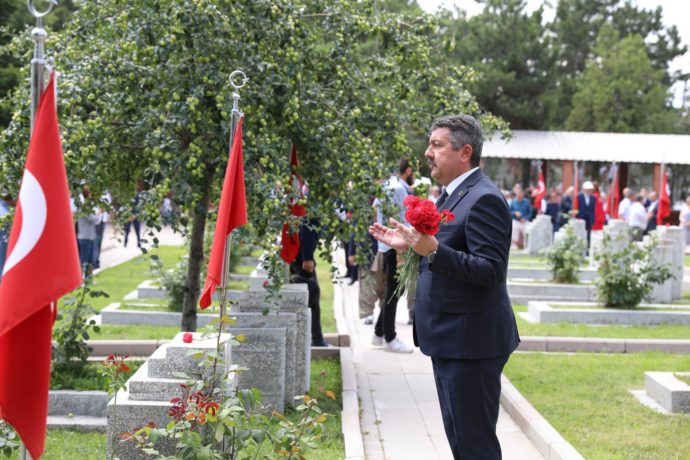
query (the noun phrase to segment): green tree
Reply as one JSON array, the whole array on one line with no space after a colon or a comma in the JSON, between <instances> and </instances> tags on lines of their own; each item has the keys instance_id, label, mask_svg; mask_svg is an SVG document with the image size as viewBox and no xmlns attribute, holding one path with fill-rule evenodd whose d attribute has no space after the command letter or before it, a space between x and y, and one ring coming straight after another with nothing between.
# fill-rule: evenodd
<instances>
[{"instance_id":1,"label":"green tree","mask_svg":"<svg viewBox=\"0 0 690 460\"><path fill-rule=\"evenodd\" d=\"M469 68L432 64L430 56L441 49L435 42L439 24L427 14L415 17L381 11L372 0L355 2L316 0L160 0L125 0L83 4L67 28L48 43L63 74L60 87L60 106L66 164L73 189L82 181L89 182L95 197L107 187L121 204L130 202L136 180L143 180L147 189L143 216L152 224L159 220L158 203L171 190L176 205L187 212L176 224L184 228L188 217L191 240L182 326L187 331L196 328L196 304L203 253L203 237L211 205L217 201L227 159L231 95L226 76L239 67L252 79L242 91L247 196L250 221L272 261L274 282L279 280L277 234L288 218L287 194L280 184L289 184L289 141L296 143L301 161L301 174L309 184L308 217L319 217L324 241L350 236L351 226L337 219L337 210L351 209L361 237L370 221L369 195L381 192L378 179L385 177L400 156L412 156L407 135L425 132L434 116L454 112L477 113L488 130L506 127L496 117L482 111L465 85L476 77ZM18 94L16 102L25 102L0 138L0 172L15 188L20 176L27 129L26 94ZM29 51L19 39L12 44L16 52Z\"/></svg>"},{"instance_id":2,"label":"green tree","mask_svg":"<svg viewBox=\"0 0 690 460\"><path fill-rule=\"evenodd\" d=\"M484 108L508 121L513 129L544 129L546 125L546 111L541 96L552 84L550 71L553 65L552 53L548 46L550 39L544 32L542 7L531 13L526 12L526 0L483 0L484 8L481 14L467 19L462 13L456 17L444 18L447 51L443 57L472 67L482 74L481 78L471 85L470 89Z\"/></svg>"},{"instance_id":3,"label":"green tree","mask_svg":"<svg viewBox=\"0 0 690 460\"><path fill-rule=\"evenodd\" d=\"M662 71L665 84L673 83L673 76L668 73L668 65L674 58L687 52L687 46L681 44L681 39L676 26L665 27L662 20L663 11L661 5L652 11L639 7L629 0L559 0L554 20L547 26L549 34L554 37L553 48L557 59L551 71L557 82L544 96L544 101L549 109L549 127L559 129L563 127L572 107L572 98L578 88L578 82L592 54L592 48L603 24L611 24L622 38L639 34L644 40L644 49L654 69Z\"/></svg>"},{"instance_id":4,"label":"green tree","mask_svg":"<svg viewBox=\"0 0 690 460\"><path fill-rule=\"evenodd\" d=\"M23 31L29 31L35 24L35 20L28 10L26 0L0 0L0 47L6 45L14 35ZM9 122L12 112L11 100L7 97L19 82L20 72L18 68L27 64L13 56L0 54L0 128L6 127ZM60 30L76 8L72 0L61 1L45 19L45 27L50 30ZM42 2L34 2L38 9L42 10Z\"/></svg>"},{"instance_id":5,"label":"green tree","mask_svg":"<svg viewBox=\"0 0 690 460\"><path fill-rule=\"evenodd\" d=\"M573 130L612 132L672 132L673 120L677 115L667 105L668 92L664 82L663 71L654 69L647 55L642 37L634 35L620 39L615 29L609 25L603 25L594 49L594 57L588 61L587 66L573 98L573 108L567 121L567 128Z\"/></svg>"}]
</instances>

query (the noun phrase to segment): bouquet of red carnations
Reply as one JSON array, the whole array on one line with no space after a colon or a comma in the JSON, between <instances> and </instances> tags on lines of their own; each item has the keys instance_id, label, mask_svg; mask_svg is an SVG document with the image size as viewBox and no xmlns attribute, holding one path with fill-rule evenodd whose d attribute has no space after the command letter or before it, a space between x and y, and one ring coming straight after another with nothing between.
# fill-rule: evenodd
<instances>
[{"instance_id":1,"label":"bouquet of red carnations","mask_svg":"<svg viewBox=\"0 0 690 460\"><path fill-rule=\"evenodd\" d=\"M411 195L405 199L403 203L407 208L405 215L406 220L419 232L426 235L434 235L438 233L440 225L450 222L455 219L454 214L447 210L438 211L435 204L428 200L421 199L418 197ZM401 265L398 266L397 273L398 285L396 291L399 297L415 291L419 265L421 256L410 247L404 254L404 259Z\"/></svg>"}]
</instances>

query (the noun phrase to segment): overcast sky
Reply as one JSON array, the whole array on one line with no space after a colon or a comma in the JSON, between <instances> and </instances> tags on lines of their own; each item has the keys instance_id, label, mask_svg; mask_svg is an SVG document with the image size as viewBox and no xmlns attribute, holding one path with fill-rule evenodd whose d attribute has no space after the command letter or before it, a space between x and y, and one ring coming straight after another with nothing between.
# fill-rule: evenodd
<instances>
[{"instance_id":1,"label":"overcast sky","mask_svg":"<svg viewBox=\"0 0 690 460\"><path fill-rule=\"evenodd\" d=\"M690 1L684 0L632 0L638 5L646 9L653 9L660 5L663 9L663 22L668 25L677 25L683 44L690 46ZM482 6L473 0L417 0L418 4L428 12L434 12L441 6L451 9L455 4L472 15L481 12ZM683 56L679 57L672 62L670 67L671 71L682 69L690 72L690 51ZM529 10L535 9L546 2L539 0L527 0ZM677 104L682 93L682 84L676 86L673 90ZM553 9L546 6L545 16L549 19L553 17ZM550 3L557 4L558 0L554 0Z\"/></svg>"}]
</instances>

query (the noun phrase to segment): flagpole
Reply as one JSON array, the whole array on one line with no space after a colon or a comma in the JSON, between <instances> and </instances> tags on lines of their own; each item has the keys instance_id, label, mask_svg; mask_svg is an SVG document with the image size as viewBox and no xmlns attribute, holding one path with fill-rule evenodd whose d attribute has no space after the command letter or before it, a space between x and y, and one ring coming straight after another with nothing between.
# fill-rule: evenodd
<instances>
[{"instance_id":1,"label":"flagpole","mask_svg":"<svg viewBox=\"0 0 690 460\"><path fill-rule=\"evenodd\" d=\"M248 79L243 71L239 70L234 70L229 77L229 82L234 89L233 94L233 107L231 113L231 122L229 140L229 145L231 150L234 140L235 132L242 114L239 109L239 104L240 96L238 92L246 83ZM230 232L227 237L224 251L221 283L219 287L220 293L220 315L222 319L226 312L227 292L227 287L229 283L229 274L231 251L232 232ZM236 77L240 80L239 83L235 81Z\"/></svg>"},{"instance_id":2,"label":"flagpole","mask_svg":"<svg viewBox=\"0 0 690 460\"><path fill-rule=\"evenodd\" d=\"M31 62L31 72L32 76L31 91L31 112L30 131L33 135L35 116L41 96L46 84L45 72L47 64L44 54L44 43L47 37L47 33L43 26L42 18L51 12L54 6L57 5L57 0L49 0L49 5L47 10L43 12L37 11L33 4L33 0L27 0L27 5L30 12L36 20L36 24L31 33L33 39L35 43L34 52Z\"/></svg>"},{"instance_id":3,"label":"flagpole","mask_svg":"<svg viewBox=\"0 0 690 460\"><path fill-rule=\"evenodd\" d=\"M31 107L30 130L30 138L33 134L36 113L42 93L46 86L46 72L47 63L44 54L44 44L47 37L47 33L43 26L42 18L51 12L54 6L57 5L57 0L49 0L49 4L47 10L40 12L33 6L33 0L27 0L27 6L31 14L36 20L35 26L32 30L31 35L35 43L33 57L31 61ZM26 448L24 442L20 440L20 445L19 456L20 460L32 460L32 457Z\"/></svg>"}]
</instances>

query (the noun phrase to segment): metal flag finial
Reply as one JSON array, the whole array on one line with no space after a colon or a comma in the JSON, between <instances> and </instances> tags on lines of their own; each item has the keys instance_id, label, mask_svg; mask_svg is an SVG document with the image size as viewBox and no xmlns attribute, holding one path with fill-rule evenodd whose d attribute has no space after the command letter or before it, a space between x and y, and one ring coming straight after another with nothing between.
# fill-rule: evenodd
<instances>
[{"instance_id":1,"label":"metal flag finial","mask_svg":"<svg viewBox=\"0 0 690 460\"><path fill-rule=\"evenodd\" d=\"M229 79L230 84L237 90L243 87L249 79L246 75L245 73L240 70L235 70L230 74ZM238 77L242 80L240 84L236 83L235 78Z\"/></svg>"},{"instance_id":2,"label":"metal flag finial","mask_svg":"<svg viewBox=\"0 0 690 460\"><path fill-rule=\"evenodd\" d=\"M53 7L58 4L58 0L48 0L48 8L44 12L40 12L35 8L33 0L28 0L28 6L29 10L34 17L38 19L44 17L52 11Z\"/></svg>"}]
</instances>

